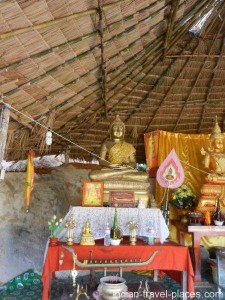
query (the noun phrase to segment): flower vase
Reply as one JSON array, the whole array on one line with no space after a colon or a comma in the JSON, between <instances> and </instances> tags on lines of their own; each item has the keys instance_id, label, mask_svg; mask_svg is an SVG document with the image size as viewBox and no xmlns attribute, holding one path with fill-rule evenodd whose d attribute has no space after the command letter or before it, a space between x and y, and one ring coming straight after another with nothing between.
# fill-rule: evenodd
<instances>
[{"instance_id":1,"label":"flower vase","mask_svg":"<svg viewBox=\"0 0 225 300\"><path fill-rule=\"evenodd\" d=\"M49 240L49 245L52 246L57 246L58 244L58 238L54 237L50 237Z\"/></svg>"}]
</instances>

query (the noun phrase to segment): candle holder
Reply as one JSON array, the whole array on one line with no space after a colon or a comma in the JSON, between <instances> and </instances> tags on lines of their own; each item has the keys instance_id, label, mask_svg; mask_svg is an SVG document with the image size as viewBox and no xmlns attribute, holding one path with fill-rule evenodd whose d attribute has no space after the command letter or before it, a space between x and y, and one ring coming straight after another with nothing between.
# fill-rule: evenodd
<instances>
[{"instance_id":1,"label":"candle holder","mask_svg":"<svg viewBox=\"0 0 225 300\"><path fill-rule=\"evenodd\" d=\"M130 245L136 245L137 240L137 236L136 231L138 227L138 223L134 220L134 217L131 222L130 220L127 224L128 227L130 231L130 236L129 241L130 239Z\"/></svg>"},{"instance_id":2,"label":"candle holder","mask_svg":"<svg viewBox=\"0 0 225 300\"><path fill-rule=\"evenodd\" d=\"M65 226L67 229L67 245L73 245L73 230L76 226L76 223L72 216L72 214L67 222L66 220L66 224Z\"/></svg>"}]
</instances>

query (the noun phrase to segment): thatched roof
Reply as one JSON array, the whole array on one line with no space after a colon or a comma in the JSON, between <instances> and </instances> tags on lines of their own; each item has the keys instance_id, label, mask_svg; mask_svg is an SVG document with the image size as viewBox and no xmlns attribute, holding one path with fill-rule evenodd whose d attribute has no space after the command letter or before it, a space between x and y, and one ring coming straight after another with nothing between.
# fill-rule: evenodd
<instances>
[{"instance_id":1,"label":"thatched roof","mask_svg":"<svg viewBox=\"0 0 225 300\"><path fill-rule=\"evenodd\" d=\"M98 154L101 144L108 136L109 125L118 113L127 126L126 140L133 143L137 150L137 158L139 162L144 161L144 150L143 137L144 133L159 129L169 131L189 133L211 133L214 116L218 115L219 125L223 128L225 108L225 55L224 51L225 7L223 0L64 0L0 0L0 62L1 66L0 83L1 100L11 105L11 110L6 153L7 160L25 158L27 149L32 148L39 154L46 154L43 139L46 129L37 124L39 123L50 128L59 135L53 135L53 143L49 152L56 155L63 152L70 145L70 157L92 159L92 155L74 145L78 144L89 151ZM200 21L201 28L195 25Z\"/></svg>"}]
</instances>

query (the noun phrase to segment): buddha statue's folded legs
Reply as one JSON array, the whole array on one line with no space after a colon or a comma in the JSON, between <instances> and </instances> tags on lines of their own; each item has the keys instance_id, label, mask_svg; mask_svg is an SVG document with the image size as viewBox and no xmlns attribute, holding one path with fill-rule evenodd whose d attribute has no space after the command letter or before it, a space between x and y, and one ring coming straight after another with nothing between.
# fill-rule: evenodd
<instances>
[{"instance_id":1,"label":"buddha statue's folded legs","mask_svg":"<svg viewBox=\"0 0 225 300\"><path fill-rule=\"evenodd\" d=\"M94 181L101 181L112 180L110 181L117 180L124 180L142 182L148 182L148 174L144 172L141 172L135 169L125 169L121 170L109 169L102 169L100 170L94 170L89 173L89 178Z\"/></svg>"}]
</instances>

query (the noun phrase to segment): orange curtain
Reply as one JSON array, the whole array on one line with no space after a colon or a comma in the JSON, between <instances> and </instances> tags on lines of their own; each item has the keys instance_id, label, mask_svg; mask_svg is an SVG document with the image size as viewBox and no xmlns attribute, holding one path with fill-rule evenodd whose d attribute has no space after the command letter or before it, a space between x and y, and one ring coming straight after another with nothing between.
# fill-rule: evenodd
<instances>
[{"instance_id":1,"label":"orange curtain","mask_svg":"<svg viewBox=\"0 0 225 300\"><path fill-rule=\"evenodd\" d=\"M24 207L25 211L27 212L29 211L30 199L31 195L34 185L34 169L33 158L35 157L35 153L33 150L29 150L28 155L27 163L26 180L25 196Z\"/></svg>"},{"instance_id":2,"label":"orange curtain","mask_svg":"<svg viewBox=\"0 0 225 300\"><path fill-rule=\"evenodd\" d=\"M160 131L153 131L155 132L148 133L144 135L145 147L146 159L147 169L148 174L149 172L150 177L155 177L159 165L158 164L158 149L159 141Z\"/></svg>"},{"instance_id":3,"label":"orange curtain","mask_svg":"<svg viewBox=\"0 0 225 300\"><path fill-rule=\"evenodd\" d=\"M198 197L200 194L200 190L206 176L206 174L197 169L207 172L202 164L203 158L200 151L203 146L206 150L209 145L209 134L192 134L174 133L163 131L157 131L145 134L145 143L146 161L147 167L149 171L150 177L152 174L151 169L153 168L155 173L155 171L157 168L163 161L172 149L174 148L179 158L184 170L185 174L185 182L192 190L194 194ZM165 191L156 182L156 192L155 197L158 204L161 202L163 195Z\"/></svg>"}]
</instances>

